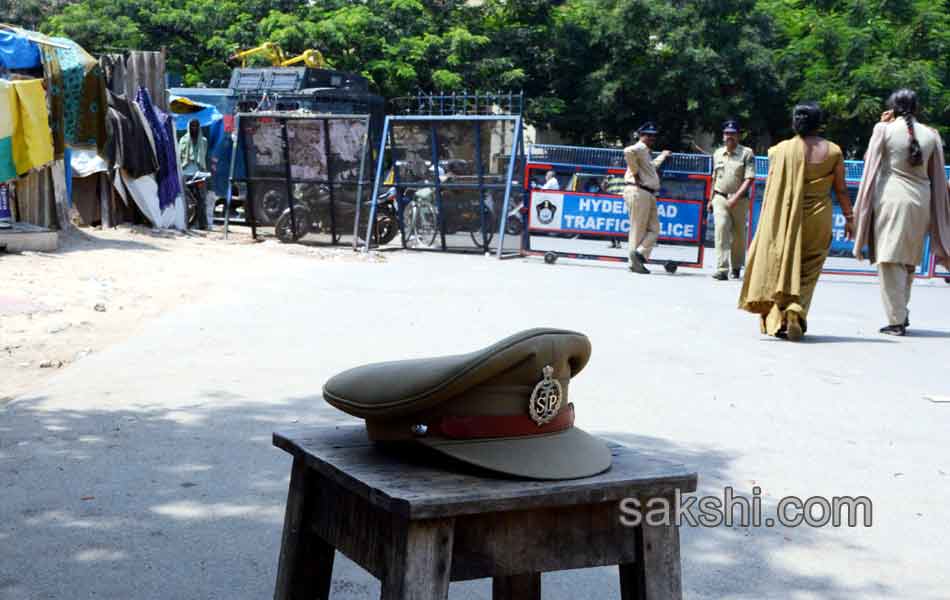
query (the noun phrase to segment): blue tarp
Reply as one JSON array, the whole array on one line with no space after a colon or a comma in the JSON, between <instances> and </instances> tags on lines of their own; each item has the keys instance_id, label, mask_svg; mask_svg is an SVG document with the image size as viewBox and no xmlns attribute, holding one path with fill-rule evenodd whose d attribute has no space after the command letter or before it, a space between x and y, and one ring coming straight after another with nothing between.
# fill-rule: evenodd
<instances>
[{"instance_id":1,"label":"blue tarp","mask_svg":"<svg viewBox=\"0 0 950 600\"><path fill-rule=\"evenodd\" d=\"M9 30L0 29L0 65L8 69L33 69L42 67L39 49L37 45L25 37Z\"/></svg>"},{"instance_id":2,"label":"blue tarp","mask_svg":"<svg viewBox=\"0 0 950 600\"><path fill-rule=\"evenodd\" d=\"M205 104L195 102L203 108L197 112L189 113L172 113L174 117L176 132L181 133L187 131L189 122L193 119L197 119L203 129L207 131L207 136L209 148L214 148L223 136L224 132L223 116L215 107ZM170 96L170 102L173 102L179 96Z\"/></svg>"},{"instance_id":3,"label":"blue tarp","mask_svg":"<svg viewBox=\"0 0 950 600\"><path fill-rule=\"evenodd\" d=\"M220 141L211 151L211 161L215 164L213 181L212 185L215 192L222 197L226 195L229 183L233 143L231 135L223 135ZM244 149L242 144L238 149L234 167L234 178L239 179L246 177Z\"/></svg>"}]
</instances>

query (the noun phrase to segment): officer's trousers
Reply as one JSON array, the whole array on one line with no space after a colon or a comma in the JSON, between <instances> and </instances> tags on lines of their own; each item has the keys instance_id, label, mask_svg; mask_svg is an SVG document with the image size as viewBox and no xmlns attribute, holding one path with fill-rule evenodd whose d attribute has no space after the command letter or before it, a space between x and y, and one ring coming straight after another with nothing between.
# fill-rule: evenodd
<instances>
[{"instance_id":1,"label":"officer's trousers","mask_svg":"<svg viewBox=\"0 0 950 600\"><path fill-rule=\"evenodd\" d=\"M652 194L640 188L628 185L624 192L624 200L630 217L629 245L631 256L635 251L640 253L644 258L649 259L651 253L656 244L659 234L659 225L656 199Z\"/></svg>"},{"instance_id":2,"label":"officer's trousers","mask_svg":"<svg viewBox=\"0 0 950 600\"><path fill-rule=\"evenodd\" d=\"M742 198L730 209L727 205L727 198L721 194L716 193L712 200L715 225L715 247L716 251L717 271L722 272L728 272L731 263L731 269L739 269L744 266L745 258L749 201L748 197Z\"/></svg>"}]
</instances>

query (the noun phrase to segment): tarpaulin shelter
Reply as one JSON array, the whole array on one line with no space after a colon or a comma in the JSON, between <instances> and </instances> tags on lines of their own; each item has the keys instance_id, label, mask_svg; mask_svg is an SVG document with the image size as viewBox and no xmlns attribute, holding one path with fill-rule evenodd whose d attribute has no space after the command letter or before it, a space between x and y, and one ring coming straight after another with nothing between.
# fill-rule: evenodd
<instances>
[{"instance_id":1,"label":"tarpaulin shelter","mask_svg":"<svg viewBox=\"0 0 950 600\"><path fill-rule=\"evenodd\" d=\"M48 227L65 227L68 223L66 208L69 202L67 190L65 160L68 148L84 148L99 151L105 146L107 135L105 125L105 87L99 63L72 40L49 36L0 23L0 78L16 89L17 109L0 111L0 134L5 129L12 129L14 169L12 176L16 178L13 206L20 220ZM6 169L4 179L10 179L10 170ZM49 143L51 152L45 152Z\"/></svg>"},{"instance_id":2,"label":"tarpaulin shelter","mask_svg":"<svg viewBox=\"0 0 950 600\"><path fill-rule=\"evenodd\" d=\"M57 158L62 158L66 146L94 148L100 149L104 146L106 137L103 107L105 103L105 88L102 72L97 61L75 42L67 38L53 37L7 25L0 25L0 61L6 71L23 71L31 75L41 75L44 80L49 103L50 121Z\"/></svg>"},{"instance_id":3,"label":"tarpaulin shelter","mask_svg":"<svg viewBox=\"0 0 950 600\"><path fill-rule=\"evenodd\" d=\"M69 188L82 197L80 214L85 222L101 220L104 225L114 223L113 212L133 216L139 213L156 227L184 227L184 207L175 150L174 121L167 111L164 52L134 51L95 59L72 40L49 36L7 25L0 25L0 78L25 78L42 79L42 120L49 129L45 136L51 137L55 160L48 174L56 185L46 185L43 176L38 179L40 185L25 184L16 205L21 216L39 216L38 225L66 227L69 219L66 207L70 202ZM78 156L74 182L70 150L84 151ZM25 202L52 203L56 208L18 206ZM18 160L14 175L24 179L25 174ZM107 159L108 179L102 173L101 159ZM32 163L30 171L47 167ZM0 134L5 115L0 114ZM96 165L91 173L84 165Z\"/></svg>"}]
</instances>

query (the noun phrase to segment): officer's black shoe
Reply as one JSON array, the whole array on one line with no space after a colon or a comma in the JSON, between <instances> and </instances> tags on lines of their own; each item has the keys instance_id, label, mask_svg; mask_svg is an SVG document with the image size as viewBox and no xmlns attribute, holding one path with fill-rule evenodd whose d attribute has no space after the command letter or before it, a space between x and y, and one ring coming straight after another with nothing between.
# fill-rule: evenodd
<instances>
[{"instance_id":1,"label":"officer's black shoe","mask_svg":"<svg viewBox=\"0 0 950 600\"><path fill-rule=\"evenodd\" d=\"M740 270L739 268L733 268L731 272L731 278L737 280L741 279Z\"/></svg>"},{"instance_id":2,"label":"officer's black shoe","mask_svg":"<svg viewBox=\"0 0 950 600\"><path fill-rule=\"evenodd\" d=\"M630 257L630 264L629 269L633 272L640 274L650 274L650 271L643 264L647 261L640 252L633 252Z\"/></svg>"},{"instance_id":3,"label":"officer's black shoe","mask_svg":"<svg viewBox=\"0 0 950 600\"><path fill-rule=\"evenodd\" d=\"M907 314L905 317L905 320L903 325L905 329L910 327L909 316L909 311L908 309Z\"/></svg>"},{"instance_id":4,"label":"officer's black shoe","mask_svg":"<svg viewBox=\"0 0 950 600\"><path fill-rule=\"evenodd\" d=\"M889 325L881 328L879 331L883 334L895 336L904 336L906 333L906 327L902 323L897 325Z\"/></svg>"},{"instance_id":5,"label":"officer's black shoe","mask_svg":"<svg viewBox=\"0 0 950 600\"><path fill-rule=\"evenodd\" d=\"M719 281L726 281L728 280L728 276L726 272L724 271L717 271L716 273L712 275L712 278Z\"/></svg>"}]
</instances>

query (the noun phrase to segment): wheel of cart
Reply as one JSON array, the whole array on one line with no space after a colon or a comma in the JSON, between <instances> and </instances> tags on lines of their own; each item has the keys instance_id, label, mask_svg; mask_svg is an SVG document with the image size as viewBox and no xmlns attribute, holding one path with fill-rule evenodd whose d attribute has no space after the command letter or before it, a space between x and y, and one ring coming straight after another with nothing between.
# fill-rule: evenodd
<instances>
[{"instance_id":1,"label":"wheel of cart","mask_svg":"<svg viewBox=\"0 0 950 600\"><path fill-rule=\"evenodd\" d=\"M664 265L665 271L670 274L675 274L678 268L678 264L674 261L667 261Z\"/></svg>"},{"instance_id":2,"label":"wheel of cart","mask_svg":"<svg viewBox=\"0 0 950 600\"><path fill-rule=\"evenodd\" d=\"M945 277L944 279L945 283L950 284L950 277Z\"/></svg>"},{"instance_id":3,"label":"wheel of cart","mask_svg":"<svg viewBox=\"0 0 950 600\"><path fill-rule=\"evenodd\" d=\"M546 252L544 255L544 260L546 264L553 264L557 261L558 257L554 252Z\"/></svg>"}]
</instances>

